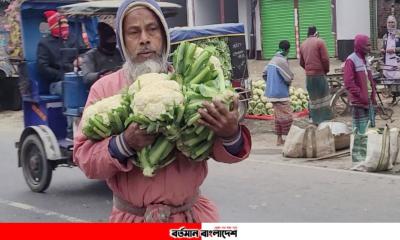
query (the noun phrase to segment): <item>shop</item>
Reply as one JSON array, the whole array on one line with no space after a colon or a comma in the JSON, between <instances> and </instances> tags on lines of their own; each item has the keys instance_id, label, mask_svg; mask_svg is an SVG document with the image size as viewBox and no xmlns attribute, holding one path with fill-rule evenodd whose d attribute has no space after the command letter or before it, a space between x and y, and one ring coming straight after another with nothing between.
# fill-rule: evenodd
<instances>
[{"instance_id":1,"label":"shop","mask_svg":"<svg viewBox=\"0 0 400 240\"><path fill-rule=\"evenodd\" d=\"M325 40L330 56L332 57L336 56L336 43L335 10L335 0L260 0L261 30L263 57L269 60L276 52L279 41L285 39L291 42L293 47L289 57L294 58L298 57L299 46L307 37L307 31L308 27L313 25L317 27L320 37Z\"/></svg>"}]
</instances>

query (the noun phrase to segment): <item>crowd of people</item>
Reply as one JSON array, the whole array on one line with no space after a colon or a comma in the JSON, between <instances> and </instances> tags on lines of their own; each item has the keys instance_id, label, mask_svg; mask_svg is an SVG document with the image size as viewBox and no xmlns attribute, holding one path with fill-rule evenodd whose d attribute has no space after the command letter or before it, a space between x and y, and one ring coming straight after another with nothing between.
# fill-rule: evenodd
<instances>
[{"instance_id":1,"label":"crowd of people","mask_svg":"<svg viewBox=\"0 0 400 240\"><path fill-rule=\"evenodd\" d=\"M345 62L343 70L344 85L347 91L352 114L352 124L353 130L361 133L365 133L368 126L375 127L376 91L376 84L372 77L371 70L366 59L371 50L371 44L368 36L358 34L354 40L354 52L350 54ZM330 69L329 56L325 42L320 38L316 27L312 26L308 28L308 38L301 44L300 51L300 59L299 64L305 70L306 80L306 87L309 94L309 111L312 124L317 125L325 121L329 121L334 117L330 106L331 94L326 76ZM291 113L289 98L289 89L293 76L287 58L290 46L288 41L284 40L279 43L279 49L275 55L264 69L263 77L266 82L266 86L265 95L274 106L275 122L275 132L277 136L277 145L285 144L282 136L287 135L293 121ZM394 44L400 44L390 32L394 33L395 25L395 18L391 15L388 20L388 25L389 35L385 35L385 44L382 53L386 54L386 64L399 65L391 60L394 55L400 51ZM390 71L385 74L397 74L397 72Z\"/></svg>"}]
</instances>

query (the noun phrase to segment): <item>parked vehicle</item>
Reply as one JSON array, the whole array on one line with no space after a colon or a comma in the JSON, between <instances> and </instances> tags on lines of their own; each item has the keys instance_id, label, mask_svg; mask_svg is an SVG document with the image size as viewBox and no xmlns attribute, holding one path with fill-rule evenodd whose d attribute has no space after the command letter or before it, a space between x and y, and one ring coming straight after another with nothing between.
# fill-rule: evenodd
<instances>
[{"instance_id":1,"label":"parked vehicle","mask_svg":"<svg viewBox=\"0 0 400 240\"><path fill-rule=\"evenodd\" d=\"M77 41L81 41L82 29L86 29L90 42L96 42L96 26L99 16L105 14L115 15L121 1L101 1L85 2L74 0L60 0L56 1L40 0L28 0L23 2L20 8L21 20L22 41L24 53L24 58L19 64L19 70L20 80L23 86L21 90L23 99L24 129L16 146L18 150L18 165L22 170L25 180L30 189L35 192L43 192L49 187L54 169L60 166L74 167L72 157L73 141L67 138L67 116L78 117L81 113L87 97L88 89L83 83L80 74L75 72L65 73L64 82L64 92L62 97L50 94L48 84L38 75L36 64L36 51L39 40L45 33L40 31L41 27L45 22L43 15L44 11L57 9L69 19L71 33L77 37ZM160 6L167 16L172 16L180 5L162 2ZM63 49L70 54L78 54L80 49Z\"/></svg>"}]
</instances>

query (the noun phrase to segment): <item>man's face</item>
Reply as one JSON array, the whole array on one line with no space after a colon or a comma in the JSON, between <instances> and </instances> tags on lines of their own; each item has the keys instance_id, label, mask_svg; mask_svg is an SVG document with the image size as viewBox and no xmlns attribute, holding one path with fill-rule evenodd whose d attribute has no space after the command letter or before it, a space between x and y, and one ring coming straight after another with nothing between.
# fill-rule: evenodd
<instances>
[{"instance_id":1,"label":"man's face","mask_svg":"<svg viewBox=\"0 0 400 240\"><path fill-rule=\"evenodd\" d=\"M163 50L163 44L164 36L163 32L162 27L157 16L150 10L146 8L140 8L130 12L124 19L123 26L123 32L124 42L128 52L131 58L134 62L141 63L161 55Z\"/></svg>"},{"instance_id":2,"label":"man's face","mask_svg":"<svg viewBox=\"0 0 400 240\"><path fill-rule=\"evenodd\" d=\"M391 20L390 20L387 22L388 28L392 29L396 28L396 24L395 21Z\"/></svg>"},{"instance_id":3,"label":"man's face","mask_svg":"<svg viewBox=\"0 0 400 240\"><path fill-rule=\"evenodd\" d=\"M371 51L371 44L369 39L367 43L363 48L363 50L365 54L369 54Z\"/></svg>"}]
</instances>

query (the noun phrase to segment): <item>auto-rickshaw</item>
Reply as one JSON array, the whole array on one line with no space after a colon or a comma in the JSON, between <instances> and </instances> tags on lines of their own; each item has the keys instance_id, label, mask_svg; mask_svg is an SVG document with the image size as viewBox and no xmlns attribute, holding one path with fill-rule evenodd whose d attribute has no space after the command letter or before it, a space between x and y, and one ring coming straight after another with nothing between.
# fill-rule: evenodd
<instances>
[{"instance_id":1,"label":"auto-rickshaw","mask_svg":"<svg viewBox=\"0 0 400 240\"><path fill-rule=\"evenodd\" d=\"M40 29L44 22L43 11L57 9L59 13L67 17L70 24L70 28L77 41L82 41L82 28L86 31L91 47L96 46L96 23L101 19L114 18L121 1L87 1L63 0L57 1L35 0L26 0L21 6L21 23L24 60L20 65L20 81L28 84L21 84L28 87L22 90L23 101L24 129L16 146L18 150L18 167L22 167L24 177L31 190L35 192L43 192L49 187L53 170L60 166L70 167L75 166L72 157L73 141L67 138L67 122L66 117L80 117L86 102L88 87L84 85L79 72L64 73L63 96L50 95L48 86L41 79L36 68L36 47L43 34ZM244 115L250 90L247 71L247 60L245 55L244 30L242 23L230 26L226 25L203 27L217 29L213 34L220 34L228 29L232 32L231 36L241 38L232 40L232 49L240 47L233 52L238 55L235 59L239 64L236 68L238 74L234 74L236 83L240 92L244 92L241 103L242 115ZM199 28L178 28L171 31L172 44L185 40L192 40L192 35L182 34L188 31L205 36ZM176 15L179 5L166 2L159 2L161 9L166 17ZM68 54L77 54L84 52L79 49L66 49Z\"/></svg>"},{"instance_id":2,"label":"auto-rickshaw","mask_svg":"<svg viewBox=\"0 0 400 240\"><path fill-rule=\"evenodd\" d=\"M49 94L49 87L37 72L36 61L36 51L39 40L45 33L46 23L43 15L45 11L58 9L58 11L68 17L71 33L78 41L82 41L82 34L83 25L88 35L89 41L94 47L96 42L96 27L99 16L115 15L121 1L88 1L66 0L51 1L45 0L28 0L23 2L20 8L23 51L24 59L19 65L20 80L22 87L21 92L23 101L24 129L16 146L18 150L18 167L22 167L23 174L26 182L33 192L44 192L50 185L53 170L60 166L74 167L72 157L73 141L67 138L67 116L80 116L88 94L88 87L84 85L80 75L74 72L65 73L63 96ZM173 16L180 5L164 2L159 3L166 16ZM66 49L65 53L78 55L82 49Z\"/></svg>"}]
</instances>

